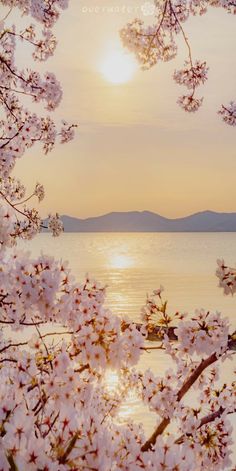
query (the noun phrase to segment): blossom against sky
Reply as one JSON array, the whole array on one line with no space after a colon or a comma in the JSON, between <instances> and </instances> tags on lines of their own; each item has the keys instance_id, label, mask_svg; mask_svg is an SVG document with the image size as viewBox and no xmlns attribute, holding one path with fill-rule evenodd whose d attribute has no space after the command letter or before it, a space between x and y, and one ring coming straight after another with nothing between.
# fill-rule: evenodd
<instances>
[{"instance_id":1,"label":"blossom against sky","mask_svg":"<svg viewBox=\"0 0 236 471\"><path fill-rule=\"evenodd\" d=\"M79 123L76 139L68 145L56 147L52 154L44 157L40 148L36 147L17 165L16 172L30 189L36 180L45 185L46 199L41 205L45 214L49 211L56 211L80 217L87 217L112 211L151 210L172 218L206 209L221 211L235 211L236 188L235 181L236 160L235 141L235 129L224 124L216 112L222 103L226 103L235 98L236 67L235 58L235 17L221 10L211 8L205 16L188 19L185 29L192 46L193 57L202 61L206 60L209 67L208 82L198 90L204 98L203 106L197 113L189 114L183 112L175 102L183 91L172 79L174 71L181 68L187 55L186 47L180 38L177 58L168 63L160 63L149 71L141 72L133 62L133 56L125 52L125 67L118 82L114 79L119 73L119 56L123 54L118 31L129 21L137 16L152 24L155 18L143 10L144 1L140 0L71 0L70 7L58 22L56 33L59 41L55 57L38 67L54 71L62 84L64 94L62 103L55 116ZM11 16L12 22L16 21L16 11Z\"/></svg>"}]
</instances>

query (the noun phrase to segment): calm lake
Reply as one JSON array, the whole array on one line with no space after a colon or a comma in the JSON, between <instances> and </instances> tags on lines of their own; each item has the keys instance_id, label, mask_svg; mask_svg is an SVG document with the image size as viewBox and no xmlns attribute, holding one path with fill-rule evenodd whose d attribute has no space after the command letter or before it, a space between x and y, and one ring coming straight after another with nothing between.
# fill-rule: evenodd
<instances>
[{"instance_id":1,"label":"calm lake","mask_svg":"<svg viewBox=\"0 0 236 471\"><path fill-rule=\"evenodd\" d=\"M39 235L29 243L21 243L21 247L29 250L29 245L34 256L43 252L68 261L73 272L79 281L83 281L86 273L108 286L107 291L107 304L116 314L127 315L138 322L140 310L145 301L146 293L150 293L162 284L165 289L164 294L169 303L169 311L181 311L193 313L196 308L202 308L220 311L230 318L233 330L236 325L236 297L224 296L222 290L217 287L218 281L215 275L216 265L216 259L223 257L227 263L233 265L236 261L236 233L66 233L58 238L54 238L50 235L44 233ZM130 417L139 422L143 422L148 433L153 430L156 423L155 415L148 412L131 392L122 409L121 415L124 419ZM159 375L169 366L167 356L158 350L151 353L144 353L140 362L140 369L150 368ZM232 379L233 369L233 362L228 361L224 365L222 380ZM115 374L111 373L107 380L111 388L115 387L117 378Z\"/></svg>"},{"instance_id":2,"label":"calm lake","mask_svg":"<svg viewBox=\"0 0 236 471\"><path fill-rule=\"evenodd\" d=\"M227 263L233 265L236 261L236 233L70 233L66 233L57 238L45 233L39 235L29 243L22 243L21 247L27 249L31 248L33 255L48 253L64 260L68 260L73 272L79 281L83 281L86 273L108 286L107 291L107 303L115 313L129 315L132 319L139 320L140 310L145 301L146 293L150 293L162 284L165 289L164 296L168 299L170 311L180 310L192 312L197 308L203 307L207 309L221 311L230 318L235 327L236 297L224 296L222 290L217 287L218 281L215 275L216 265L216 259L223 257Z\"/></svg>"}]
</instances>

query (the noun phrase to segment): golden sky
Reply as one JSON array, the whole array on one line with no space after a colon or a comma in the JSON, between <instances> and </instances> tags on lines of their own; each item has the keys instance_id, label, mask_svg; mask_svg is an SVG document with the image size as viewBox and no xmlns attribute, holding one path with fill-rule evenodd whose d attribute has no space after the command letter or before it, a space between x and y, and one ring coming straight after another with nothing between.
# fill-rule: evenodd
<instances>
[{"instance_id":1,"label":"golden sky","mask_svg":"<svg viewBox=\"0 0 236 471\"><path fill-rule=\"evenodd\" d=\"M111 50L120 50L119 39L119 29L136 16L144 18L140 8L144 0L71 0L69 9L64 12L55 29L59 41L55 56L44 64L39 65L40 69L54 71L61 82L64 92L63 102L55 114L55 119L63 118L80 124L75 140L67 145L59 145L45 158L39 146L32 148L17 166L16 172L31 190L37 180L45 185L46 199L41 205L43 214L57 211L61 214L86 217L102 214L112 211L149 210L168 217L176 217L207 209L219 211L236 211L236 191L235 176L236 168L235 129L224 124L216 113L221 104L236 98L235 18L224 11L211 8L206 16L193 18L186 23L185 29L192 45L193 57L207 61L210 68L208 83L198 91L204 96L204 104L198 113L186 114L176 104L177 97L185 91L173 82L172 76L175 69L181 68L187 53L182 40L178 40L179 53L176 59L168 63L158 65L149 71L136 70L131 80L122 84L115 84L105 78L102 71ZM18 20L17 13L11 13L11 20ZM152 24L154 18L150 16L145 19Z\"/></svg>"}]
</instances>

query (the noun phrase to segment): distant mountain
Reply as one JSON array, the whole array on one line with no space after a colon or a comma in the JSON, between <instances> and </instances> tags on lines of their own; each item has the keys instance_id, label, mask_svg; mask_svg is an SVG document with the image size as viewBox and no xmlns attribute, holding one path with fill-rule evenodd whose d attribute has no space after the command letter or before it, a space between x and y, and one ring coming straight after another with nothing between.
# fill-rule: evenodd
<instances>
[{"instance_id":1,"label":"distant mountain","mask_svg":"<svg viewBox=\"0 0 236 471\"><path fill-rule=\"evenodd\" d=\"M211 211L205 211L196 213L186 217L174 219L169 219L148 211L133 211L131 212L113 212L101 216L81 219L64 215L61 218L64 224L64 228L65 232L236 232L236 213L219 213Z\"/></svg>"}]
</instances>

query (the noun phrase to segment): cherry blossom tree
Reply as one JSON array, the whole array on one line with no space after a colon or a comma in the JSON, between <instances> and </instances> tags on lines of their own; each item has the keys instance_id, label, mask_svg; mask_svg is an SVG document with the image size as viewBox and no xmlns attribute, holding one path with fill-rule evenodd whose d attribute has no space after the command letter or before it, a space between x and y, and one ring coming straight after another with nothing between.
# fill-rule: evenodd
<instances>
[{"instance_id":1,"label":"cherry blossom tree","mask_svg":"<svg viewBox=\"0 0 236 471\"><path fill-rule=\"evenodd\" d=\"M134 53L141 65L143 69L148 69L154 66L160 61L169 61L176 57L177 53L177 47L176 40L180 34L186 46L187 54L187 58L181 70L175 71L173 77L176 83L186 87L186 92L178 98L178 104L187 112L196 112L202 104L203 98L196 95L197 88L207 80L208 68L206 62L198 60L194 61L192 54L190 42L187 36L183 25L191 16L202 15L206 13L209 7L214 7L221 8L232 14L236 14L236 0L154 0L153 9L155 19L155 23L147 26L142 19L135 19L124 27L120 33L124 46ZM224 122L232 126L236 126L236 102L232 101L227 105L222 105L218 112ZM153 6L147 2L147 7Z\"/></svg>"},{"instance_id":2,"label":"cherry blossom tree","mask_svg":"<svg viewBox=\"0 0 236 471\"><path fill-rule=\"evenodd\" d=\"M12 245L17 237L30 238L41 229L42 222L38 212L25 205L33 196L37 197L40 203L44 197L44 190L42 185L36 183L35 190L32 195L26 197L26 190L23 184L11 176L12 171L18 158L22 157L26 150L36 142L41 142L45 154L52 150L58 137L63 144L73 137L74 125L69 125L63 120L61 129L57 130L54 122L50 115L40 116L26 108L21 100L22 96L31 97L33 102L44 104L47 111L53 111L60 103L62 96L60 84L53 73L46 73L43 78L38 71L18 67L16 60L16 48L18 40L22 45L26 43L32 47L32 53L34 61L44 61L53 54L56 46L56 39L52 32L52 27L58 18L60 9L66 8L68 2L63 0L57 1L22 1L4 0L0 3L11 8L0 24L0 103L6 118L0 121L0 169L1 173L0 194L5 203L1 207L1 216L4 223L1 229L4 233L4 226L8 226L9 230L5 232L5 243ZM25 15L30 15L42 26L43 30L38 32L36 25L31 24L22 31L17 31L15 26L4 26L11 10L16 7ZM49 217L49 228L57 235L63 229L58 216ZM10 213L15 213L12 220Z\"/></svg>"},{"instance_id":3,"label":"cherry blossom tree","mask_svg":"<svg viewBox=\"0 0 236 471\"><path fill-rule=\"evenodd\" d=\"M229 418L235 411L235 381L224 383L219 374L222 363L232 358L235 347L235 337L227 319L220 314L201 310L191 317L178 312L171 316L167 309L167 302L163 300L162 287L148 297L141 313L142 322L138 324L113 314L104 304L105 288L88 277L81 284L74 278L67 264L48 255L35 258L16 249L19 238L32 239L43 226L39 213L28 204L35 196L40 202L44 196L43 186L37 182L33 194L27 195L25 186L11 175L17 160L36 142L42 143L44 152L48 152L54 147L57 137L63 144L73 137L74 126L63 122L62 129L58 130L51 116L41 117L26 108L24 100L25 95L34 102L44 103L48 112L52 112L61 100L62 90L54 74L48 72L44 78L35 70L25 70L17 65L16 46L18 41L33 48L34 61L44 61L55 52L56 42L52 29L62 10L67 7L67 0L1 0L0 4L9 9L1 23L0 40L0 95L2 118L1 122L0 153L1 178L0 199L1 224L0 229L0 471L115 471L162 470L169 471L224 470L232 466L232 427ZM119 411L131 389L156 417L156 427L150 436L146 435L142 424L120 420ZM152 349L162 350L170 360L171 366L162 377L149 370L141 372L138 365L139 357ZM236 271L219 261L217 273L226 295L236 291ZM9 24L13 8L33 19L34 23L21 32ZM62 231L59 215L49 217L48 227L55 237ZM117 388L111 392L105 379L107 370L115 371L118 378ZM191 85L195 87L206 73L206 66L197 62L194 71L198 69L201 79L197 79L192 71ZM195 405L190 405L185 399L191 388L195 388ZM159 341L151 347L145 340L154 337ZM179 83L185 83L184 73L179 73L178 78Z\"/></svg>"}]
</instances>

